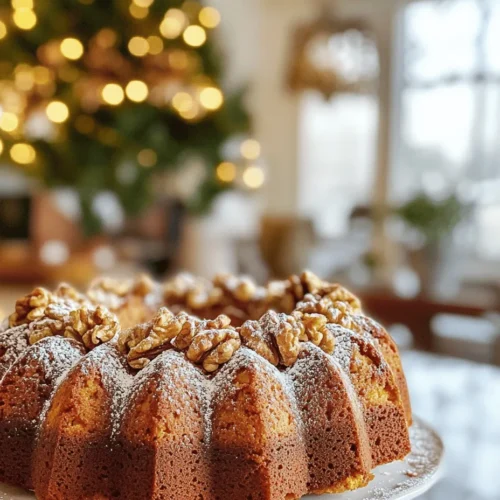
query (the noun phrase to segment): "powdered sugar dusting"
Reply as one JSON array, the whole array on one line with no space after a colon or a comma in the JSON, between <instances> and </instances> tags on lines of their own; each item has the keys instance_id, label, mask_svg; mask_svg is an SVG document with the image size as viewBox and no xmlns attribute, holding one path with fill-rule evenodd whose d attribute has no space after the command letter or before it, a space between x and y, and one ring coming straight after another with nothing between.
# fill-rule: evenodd
<instances>
[{"instance_id":1,"label":"powdered sugar dusting","mask_svg":"<svg viewBox=\"0 0 500 500\"><path fill-rule=\"evenodd\" d=\"M25 349L29 346L28 337L28 325L22 325L14 328L9 329L2 333L0 333L0 379L14 362L22 355Z\"/></svg>"}]
</instances>

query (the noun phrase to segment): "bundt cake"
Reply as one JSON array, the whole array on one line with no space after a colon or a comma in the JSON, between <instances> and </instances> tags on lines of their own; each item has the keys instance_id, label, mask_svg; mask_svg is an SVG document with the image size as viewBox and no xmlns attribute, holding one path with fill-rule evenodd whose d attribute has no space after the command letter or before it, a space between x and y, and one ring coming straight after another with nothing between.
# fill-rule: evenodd
<instances>
[{"instance_id":1,"label":"bundt cake","mask_svg":"<svg viewBox=\"0 0 500 500\"><path fill-rule=\"evenodd\" d=\"M363 314L359 300L340 285L328 284L308 272L260 287L248 279L225 275L208 282L183 274L162 285L142 276L131 283L100 279L83 295L65 284L52 292L39 288L17 301L15 310L0 334L0 481L33 490L40 500L113 499L256 499L291 500L310 493L336 493L365 486L371 480L373 467L403 458L411 451L408 430L412 418L406 383L397 348L389 335L380 325Z\"/></svg>"}]
</instances>

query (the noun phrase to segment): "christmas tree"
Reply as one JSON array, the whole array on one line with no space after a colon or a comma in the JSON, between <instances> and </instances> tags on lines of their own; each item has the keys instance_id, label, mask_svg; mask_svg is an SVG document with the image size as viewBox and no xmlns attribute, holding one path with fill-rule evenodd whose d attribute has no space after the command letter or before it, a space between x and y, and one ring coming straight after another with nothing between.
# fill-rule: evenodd
<instances>
[{"instance_id":1,"label":"christmas tree","mask_svg":"<svg viewBox=\"0 0 500 500\"><path fill-rule=\"evenodd\" d=\"M230 138L248 131L248 117L242 104L242 91L229 96L221 88L221 58L212 39L213 33L220 21L220 13L214 8L196 1L158 0L12 0L10 5L0 8L0 102L3 112L0 122L2 163L10 162L28 174L38 177L49 187L70 187L78 194L86 233L96 233L102 228L102 222L91 208L97 193L113 193L128 214L138 213L151 199L151 187L158 172L178 167L190 157L201 159L204 171L204 180L187 202L190 209L198 212L206 209L217 194L231 185L236 175L236 166L225 157L226 145ZM258 144L247 140L242 150L249 161L258 156ZM253 172L253 186L260 183L260 172Z\"/></svg>"}]
</instances>

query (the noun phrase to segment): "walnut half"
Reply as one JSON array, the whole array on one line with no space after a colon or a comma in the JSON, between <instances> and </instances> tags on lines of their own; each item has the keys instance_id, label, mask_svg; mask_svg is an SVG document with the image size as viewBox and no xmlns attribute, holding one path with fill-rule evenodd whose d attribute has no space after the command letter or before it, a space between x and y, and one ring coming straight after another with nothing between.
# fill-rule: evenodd
<instances>
[{"instance_id":1,"label":"walnut half","mask_svg":"<svg viewBox=\"0 0 500 500\"><path fill-rule=\"evenodd\" d=\"M45 310L49 304L56 301L56 297L50 292L44 288L40 287L37 287L29 294L17 300L15 307L15 311L9 318L9 327L15 327L25 324L29 324L34 321L43 317Z\"/></svg>"}]
</instances>

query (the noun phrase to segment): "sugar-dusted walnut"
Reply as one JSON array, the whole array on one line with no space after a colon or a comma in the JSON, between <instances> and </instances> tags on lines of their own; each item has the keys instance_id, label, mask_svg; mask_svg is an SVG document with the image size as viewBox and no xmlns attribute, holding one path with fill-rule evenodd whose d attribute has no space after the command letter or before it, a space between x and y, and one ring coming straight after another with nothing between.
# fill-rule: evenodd
<instances>
[{"instance_id":1,"label":"sugar-dusted walnut","mask_svg":"<svg viewBox=\"0 0 500 500\"><path fill-rule=\"evenodd\" d=\"M84 295L70 285L65 283L61 283L54 292L55 296L63 301L69 301L73 302L77 304L90 304L88 297Z\"/></svg>"},{"instance_id":2,"label":"sugar-dusted walnut","mask_svg":"<svg viewBox=\"0 0 500 500\"><path fill-rule=\"evenodd\" d=\"M360 300L353 294L348 290L340 285L336 284L334 285L330 285L321 290L320 294L323 295L323 298L328 299L334 305L339 302L346 304L350 307L351 312L354 314L359 314L362 312L362 308Z\"/></svg>"},{"instance_id":3,"label":"sugar-dusted walnut","mask_svg":"<svg viewBox=\"0 0 500 500\"><path fill-rule=\"evenodd\" d=\"M293 317L282 313L277 313L273 311L268 311L262 318L260 322L266 335L270 336L277 348L281 363L286 366L290 366L294 364L297 359L301 349L300 342L304 334L304 328L302 324Z\"/></svg>"},{"instance_id":4,"label":"sugar-dusted walnut","mask_svg":"<svg viewBox=\"0 0 500 500\"><path fill-rule=\"evenodd\" d=\"M251 349L275 366L278 366L280 360L277 349L273 343L271 336L263 330L261 323L258 321L251 321L249 320L244 323L239 330L242 342L245 346Z\"/></svg>"},{"instance_id":5,"label":"sugar-dusted walnut","mask_svg":"<svg viewBox=\"0 0 500 500\"><path fill-rule=\"evenodd\" d=\"M304 335L306 339L318 346L328 354L333 354L335 347L335 337L327 327L328 321L326 317L320 314L304 314L296 311L293 315L297 320L301 322L304 328Z\"/></svg>"},{"instance_id":6,"label":"sugar-dusted walnut","mask_svg":"<svg viewBox=\"0 0 500 500\"><path fill-rule=\"evenodd\" d=\"M134 368L139 369L143 368L155 357L160 353L173 347L171 342L180 332L185 323L191 319L187 314L183 313L176 316L167 308L163 307L150 322L133 327L122 334L119 340L119 345L128 351L127 358L130 365Z\"/></svg>"},{"instance_id":7,"label":"sugar-dusted walnut","mask_svg":"<svg viewBox=\"0 0 500 500\"><path fill-rule=\"evenodd\" d=\"M47 337L56 336L64 336L66 328L69 326L70 318L70 314L77 306L77 302L55 302L48 305L42 318L31 323L28 336L30 345L32 345Z\"/></svg>"},{"instance_id":8,"label":"sugar-dusted walnut","mask_svg":"<svg viewBox=\"0 0 500 500\"><path fill-rule=\"evenodd\" d=\"M302 282L303 287L307 293L313 293L313 294L317 293L325 287L328 284L313 273L309 271L306 271L301 274L300 278L301 284Z\"/></svg>"},{"instance_id":9,"label":"sugar-dusted walnut","mask_svg":"<svg viewBox=\"0 0 500 500\"><path fill-rule=\"evenodd\" d=\"M233 329L203 330L195 336L186 353L188 359L196 363L202 363L204 369L208 372L214 372L223 364L230 360L233 355L241 346L241 340L237 331Z\"/></svg>"},{"instance_id":10,"label":"sugar-dusted walnut","mask_svg":"<svg viewBox=\"0 0 500 500\"><path fill-rule=\"evenodd\" d=\"M29 324L34 321L43 317L45 310L49 304L56 301L55 296L47 290L41 287L37 287L29 294L17 300L15 307L15 311L9 318L9 326L12 327L18 326L24 324Z\"/></svg>"},{"instance_id":11,"label":"sugar-dusted walnut","mask_svg":"<svg viewBox=\"0 0 500 500\"><path fill-rule=\"evenodd\" d=\"M264 298L265 296L265 290L257 286L254 281L247 277L239 277L229 274L219 274L214 278L213 283L215 287L218 287L224 290L238 301L246 303Z\"/></svg>"},{"instance_id":12,"label":"sugar-dusted walnut","mask_svg":"<svg viewBox=\"0 0 500 500\"><path fill-rule=\"evenodd\" d=\"M63 335L68 338L72 338L84 344L87 349L90 350L101 344L108 342L115 336L119 329L119 322L115 315L103 306L84 306L70 312L68 321Z\"/></svg>"},{"instance_id":13,"label":"sugar-dusted walnut","mask_svg":"<svg viewBox=\"0 0 500 500\"><path fill-rule=\"evenodd\" d=\"M163 294L165 302L168 304L183 302L189 292L200 286L201 280L199 280L189 273L181 273L163 284Z\"/></svg>"},{"instance_id":14,"label":"sugar-dusted walnut","mask_svg":"<svg viewBox=\"0 0 500 500\"><path fill-rule=\"evenodd\" d=\"M141 274L132 284L130 288L130 292L132 295L136 295L141 297L145 297L152 293L156 290L158 286L152 278L146 274Z\"/></svg>"},{"instance_id":15,"label":"sugar-dusted walnut","mask_svg":"<svg viewBox=\"0 0 500 500\"><path fill-rule=\"evenodd\" d=\"M186 298L186 304L190 309L195 310L215 306L221 302L224 295L223 289L215 287L207 283L201 283L187 293Z\"/></svg>"},{"instance_id":16,"label":"sugar-dusted walnut","mask_svg":"<svg viewBox=\"0 0 500 500\"><path fill-rule=\"evenodd\" d=\"M192 317L188 317L186 321L185 321L181 330L173 342L174 345L177 349L182 350L188 349L195 337L202 332L208 330L225 329L230 326L231 322L230 318L225 315L220 315L213 320L202 320Z\"/></svg>"}]
</instances>

